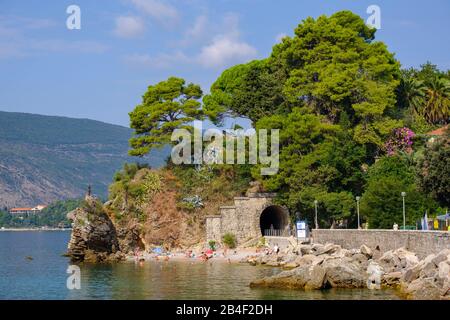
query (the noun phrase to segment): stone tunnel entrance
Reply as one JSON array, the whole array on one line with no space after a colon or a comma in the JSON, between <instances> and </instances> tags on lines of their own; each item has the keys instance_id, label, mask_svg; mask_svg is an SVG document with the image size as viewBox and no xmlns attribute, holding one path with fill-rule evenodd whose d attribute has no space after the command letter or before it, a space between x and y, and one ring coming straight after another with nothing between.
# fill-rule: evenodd
<instances>
[{"instance_id":1,"label":"stone tunnel entrance","mask_svg":"<svg viewBox=\"0 0 450 320\"><path fill-rule=\"evenodd\" d=\"M260 216L260 226L261 232L263 236L289 236L289 215L286 209L276 205L271 205L263 210Z\"/></svg>"}]
</instances>

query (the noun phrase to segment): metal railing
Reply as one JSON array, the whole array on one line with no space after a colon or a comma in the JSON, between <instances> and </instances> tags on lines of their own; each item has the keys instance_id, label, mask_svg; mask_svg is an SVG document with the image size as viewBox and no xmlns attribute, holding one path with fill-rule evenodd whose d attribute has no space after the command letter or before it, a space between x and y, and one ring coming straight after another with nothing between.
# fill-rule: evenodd
<instances>
[{"instance_id":1,"label":"metal railing","mask_svg":"<svg viewBox=\"0 0 450 320\"><path fill-rule=\"evenodd\" d=\"M291 236L291 233L289 229L264 229L263 232L264 236L281 237L287 237Z\"/></svg>"}]
</instances>

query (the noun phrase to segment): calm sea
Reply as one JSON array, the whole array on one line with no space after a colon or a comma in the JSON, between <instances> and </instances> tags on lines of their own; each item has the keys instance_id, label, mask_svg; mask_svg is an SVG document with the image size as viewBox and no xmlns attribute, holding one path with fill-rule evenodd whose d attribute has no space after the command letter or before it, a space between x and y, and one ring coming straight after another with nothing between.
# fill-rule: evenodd
<instances>
[{"instance_id":1,"label":"calm sea","mask_svg":"<svg viewBox=\"0 0 450 320\"><path fill-rule=\"evenodd\" d=\"M31 231L29 232L0 232L0 299L359 299L398 299L392 291L346 290L304 291L294 290L250 289L247 285L251 280L279 272L277 268L255 267L244 265L234 265L218 262L208 263L194 262L149 262L142 265L131 263L123 263L111 265L81 265L81 290L68 290L66 284L68 275L66 271L69 265L68 259L62 256L66 249L70 235L70 231Z\"/></svg>"}]
</instances>

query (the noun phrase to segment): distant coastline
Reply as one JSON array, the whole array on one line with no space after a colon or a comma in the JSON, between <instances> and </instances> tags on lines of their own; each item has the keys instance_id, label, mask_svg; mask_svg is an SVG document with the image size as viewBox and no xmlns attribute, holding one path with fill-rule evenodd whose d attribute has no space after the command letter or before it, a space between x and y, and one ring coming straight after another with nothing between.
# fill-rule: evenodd
<instances>
[{"instance_id":1,"label":"distant coastline","mask_svg":"<svg viewBox=\"0 0 450 320\"><path fill-rule=\"evenodd\" d=\"M69 228L51 228L41 227L39 228L0 228L0 232L5 231L12 231L16 232L27 231L70 231L73 229Z\"/></svg>"}]
</instances>

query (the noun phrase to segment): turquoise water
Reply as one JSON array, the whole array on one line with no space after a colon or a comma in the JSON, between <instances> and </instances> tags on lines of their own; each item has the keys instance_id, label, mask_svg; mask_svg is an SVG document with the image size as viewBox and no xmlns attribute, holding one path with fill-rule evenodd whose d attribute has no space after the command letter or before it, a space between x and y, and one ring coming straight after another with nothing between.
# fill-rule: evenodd
<instances>
[{"instance_id":1,"label":"turquoise water","mask_svg":"<svg viewBox=\"0 0 450 320\"><path fill-rule=\"evenodd\" d=\"M31 231L29 232L0 232L0 299L305 299L398 299L392 291L347 290L304 291L296 290L251 289L247 285L252 280L279 272L277 268L256 267L218 262L207 263L197 262L148 262L141 265L133 263L124 263L108 265L81 265L81 290L70 290L66 288L68 259L60 256L65 252L70 235L67 231L43 232Z\"/></svg>"}]
</instances>

